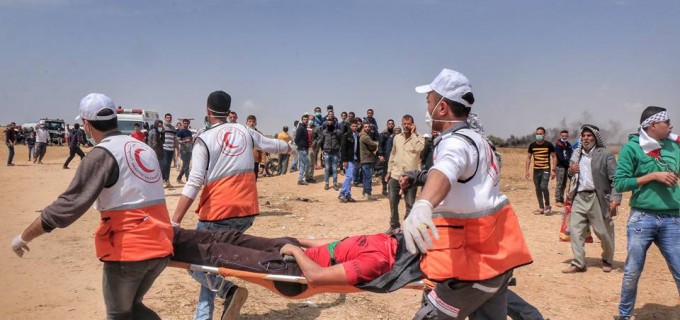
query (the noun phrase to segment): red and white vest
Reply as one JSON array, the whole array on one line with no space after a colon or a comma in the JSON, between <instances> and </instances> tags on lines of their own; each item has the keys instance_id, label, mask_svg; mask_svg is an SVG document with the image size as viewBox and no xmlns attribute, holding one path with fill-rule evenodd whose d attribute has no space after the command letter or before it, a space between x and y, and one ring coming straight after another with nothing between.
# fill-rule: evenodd
<instances>
[{"instance_id":1,"label":"red and white vest","mask_svg":"<svg viewBox=\"0 0 680 320\"><path fill-rule=\"evenodd\" d=\"M101 223L95 235L95 245L97 257L103 261L139 261L167 256L173 253L172 241L173 232L165 201L159 162L155 152L145 144L127 135L117 135L104 138L96 147L106 149L117 161L119 172L118 180L113 186L103 189L95 203L95 207L101 214Z\"/></svg>"},{"instance_id":2,"label":"red and white vest","mask_svg":"<svg viewBox=\"0 0 680 320\"><path fill-rule=\"evenodd\" d=\"M217 221L232 218L251 216L259 213L258 196L254 171L254 159L253 155L254 141L247 127L241 124L233 123L225 123L211 127L202 133L197 139L207 148L209 156L205 180L205 185L201 194L197 209L200 221Z\"/></svg>"}]
</instances>

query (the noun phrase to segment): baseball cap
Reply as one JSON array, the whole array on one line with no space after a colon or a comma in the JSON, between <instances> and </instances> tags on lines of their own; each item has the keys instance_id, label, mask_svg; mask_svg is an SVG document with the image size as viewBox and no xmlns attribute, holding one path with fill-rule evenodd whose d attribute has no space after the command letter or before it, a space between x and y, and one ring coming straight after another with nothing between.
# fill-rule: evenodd
<instances>
[{"instance_id":1,"label":"baseball cap","mask_svg":"<svg viewBox=\"0 0 680 320\"><path fill-rule=\"evenodd\" d=\"M458 102L467 107L471 107L473 105L462 98L463 95L472 91L470 83L467 77L461 73L450 69L445 68L440 72L430 84L419 86L415 88L415 91L419 93L427 93L434 91L446 98L452 101Z\"/></svg>"},{"instance_id":2,"label":"baseball cap","mask_svg":"<svg viewBox=\"0 0 680 320\"><path fill-rule=\"evenodd\" d=\"M79 114L76 118L76 120L84 119L90 121L104 121L113 119L117 117L115 109L115 105L111 98L105 95L98 93L90 93L81 100L79 110ZM102 116L96 115L101 111L105 109L110 109L113 113L110 115Z\"/></svg>"}]
</instances>

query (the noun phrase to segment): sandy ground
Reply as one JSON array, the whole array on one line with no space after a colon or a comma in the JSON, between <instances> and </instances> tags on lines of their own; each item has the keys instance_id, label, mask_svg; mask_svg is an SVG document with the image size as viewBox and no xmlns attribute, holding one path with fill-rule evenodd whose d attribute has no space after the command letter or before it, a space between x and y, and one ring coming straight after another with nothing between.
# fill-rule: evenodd
<instances>
[{"instance_id":1,"label":"sandy ground","mask_svg":"<svg viewBox=\"0 0 680 320\"><path fill-rule=\"evenodd\" d=\"M0 195L0 204L4 211L0 228L0 240L5 249L0 251L0 319L105 319L101 285L101 264L94 256L93 233L98 223L98 213L92 209L68 229L59 229L30 243L31 251L19 259L10 250L11 239L38 216L38 211L53 201L67 186L79 162L74 159L69 170L62 170L62 164L68 154L67 147L49 147L43 166L27 162L27 147L17 146L14 167L0 166L0 176L4 191ZM523 178L525 150L521 149L504 150L505 159L502 187L516 210L534 259L534 264L515 270L518 286L513 289L551 319L609 319L616 313L626 252L625 222L629 214L628 193L624 197L624 203L616 220L616 252L613 273L603 273L599 267L599 241L587 245L588 272L568 275L561 273L571 259L570 244L557 241L563 215L536 216L530 213L537 207L532 183ZM376 201L362 201L352 204L339 204L334 190L324 191L322 183L306 186L296 186L294 174L279 177L261 178L258 184L262 212L249 232L260 236L332 237L383 232L388 227L389 211L388 200L382 196ZM250 290L250 297L242 311L242 319L410 319L419 306L420 292L413 290L401 290L392 294L323 294L304 301L286 300L254 285L236 281ZM648 254L646 266L640 282L636 307L637 319L680 319L678 293L669 271L657 248L653 245ZM169 268L159 277L144 301L165 319L191 319L197 298L199 285L182 270ZM181 188L166 191L169 210L174 210ZM182 226L189 228L195 225L195 215L189 213ZM4 147L0 149L0 158L5 161L8 149ZM361 191L355 187L352 193L360 195ZM178 173L173 168L171 182ZM373 188L380 194L377 182ZM321 179L321 172L317 171L317 180Z\"/></svg>"}]
</instances>

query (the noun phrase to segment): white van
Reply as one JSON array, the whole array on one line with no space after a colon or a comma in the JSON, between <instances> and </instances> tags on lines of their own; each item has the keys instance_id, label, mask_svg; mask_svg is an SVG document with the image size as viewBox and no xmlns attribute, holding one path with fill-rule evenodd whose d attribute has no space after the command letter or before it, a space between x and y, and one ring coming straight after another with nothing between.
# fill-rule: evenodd
<instances>
[{"instance_id":1,"label":"white van","mask_svg":"<svg viewBox=\"0 0 680 320\"><path fill-rule=\"evenodd\" d=\"M125 109L120 107L116 109L117 117L118 129L124 134L128 135L134 131L134 125L135 123L139 124L141 131L144 123L148 123L149 127L153 126L155 121L160 119L158 112L140 109Z\"/></svg>"}]
</instances>

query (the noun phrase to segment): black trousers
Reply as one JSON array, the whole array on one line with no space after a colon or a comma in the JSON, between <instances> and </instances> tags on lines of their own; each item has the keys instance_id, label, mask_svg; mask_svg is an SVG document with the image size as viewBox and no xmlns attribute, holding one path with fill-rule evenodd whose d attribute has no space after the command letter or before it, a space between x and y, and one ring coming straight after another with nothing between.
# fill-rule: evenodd
<instances>
[{"instance_id":1,"label":"black trousers","mask_svg":"<svg viewBox=\"0 0 680 320\"><path fill-rule=\"evenodd\" d=\"M78 146L76 147L69 147L70 151L69 152L69 156L64 164L64 167L67 167L70 162L75 156L76 154L80 157L81 161L82 159L85 155L83 151Z\"/></svg>"}]
</instances>

